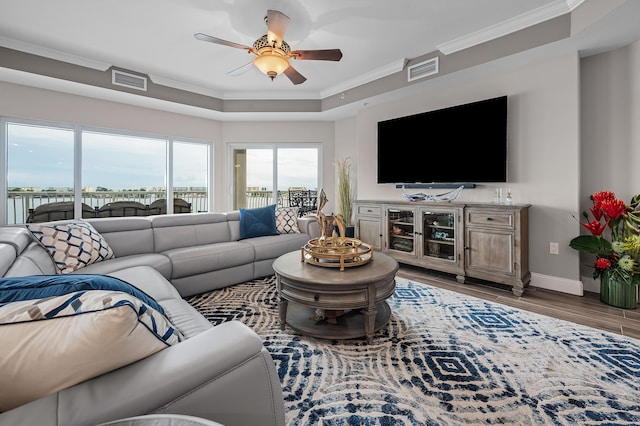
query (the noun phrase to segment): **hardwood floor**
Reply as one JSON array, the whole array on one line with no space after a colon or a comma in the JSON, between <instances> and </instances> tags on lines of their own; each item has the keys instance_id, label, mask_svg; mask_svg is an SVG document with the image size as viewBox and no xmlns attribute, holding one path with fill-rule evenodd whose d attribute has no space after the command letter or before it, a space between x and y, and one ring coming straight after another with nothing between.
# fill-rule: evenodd
<instances>
[{"instance_id":1,"label":"hardwood floor","mask_svg":"<svg viewBox=\"0 0 640 426\"><path fill-rule=\"evenodd\" d=\"M456 281L454 276L439 273L408 265L401 264L397 276L495 302L544 315L631 337L640 340L640 308L635 310L626 310L610 306L600 302L598 293L585 292L585 296L577 296L529 286L521 297L514 296L510 287L494 284L475 282L461 284Z\"/></svg>"}]
</instances>

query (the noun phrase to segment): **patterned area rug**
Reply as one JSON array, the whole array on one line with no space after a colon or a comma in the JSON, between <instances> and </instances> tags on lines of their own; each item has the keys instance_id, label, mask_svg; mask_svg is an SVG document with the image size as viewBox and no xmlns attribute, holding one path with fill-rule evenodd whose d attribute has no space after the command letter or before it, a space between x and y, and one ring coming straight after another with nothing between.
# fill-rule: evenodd
<instances>
[{"instance_id":1,"label":"patterned area rug","mask_svg":"<svg viewBox=\"0 0 640 426\"><path fill-rule=\"evenodd\" d=\"M363 339L333 341L295 335L291 328L280 331L274 277L269 277L186 299L214 324L234 319L244 322L259 334L275 360L284 391L287 425L431 425L498 424L536 425L640 424L640 341L505 306L399 278L395 294L388 300L392 313L389 324L375 335L373 344L367 345Z\"/></svg>"}]
</instances>

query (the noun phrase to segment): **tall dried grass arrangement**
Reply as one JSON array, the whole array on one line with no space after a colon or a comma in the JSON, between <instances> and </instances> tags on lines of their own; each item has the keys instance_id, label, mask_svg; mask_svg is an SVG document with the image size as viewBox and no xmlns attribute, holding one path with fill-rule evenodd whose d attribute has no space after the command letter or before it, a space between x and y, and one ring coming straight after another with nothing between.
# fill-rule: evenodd
<instances>
[{"instance_id":1,"label":"tall dried grass arrangement","mask_svg":"<svg viewBox=\"0 0 640 426\"><path fill-rule=\"evenodd\" d=\"M350 170L351 166L350 161L350 156L342 160L335 160L334 164L336 168L338 176L338 194L337 205L338 211L343 217L346 226L351 226L351 222L353 209L353 193L352 184L350 176Z\"/></svg>"}]
</instances>

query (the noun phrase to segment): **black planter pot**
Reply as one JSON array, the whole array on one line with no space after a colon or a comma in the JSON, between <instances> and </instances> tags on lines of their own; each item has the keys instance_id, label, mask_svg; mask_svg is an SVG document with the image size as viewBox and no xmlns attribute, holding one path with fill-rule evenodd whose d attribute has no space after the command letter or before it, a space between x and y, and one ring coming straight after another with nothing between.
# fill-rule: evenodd
<instances>
[{"instance_id":1,"label":"black planter pot","mask_svg":"<svg viewBox=\"0 0 640 426\"><path fill-rule=\"evenodd\" d=\"M353 226L347 226L345 229L345 234L347 234L343 237L354 238L355 234L355 227ZM339 236L339 230L337 226L334 226L335 231Z\"/></svg>"}]
</instances>

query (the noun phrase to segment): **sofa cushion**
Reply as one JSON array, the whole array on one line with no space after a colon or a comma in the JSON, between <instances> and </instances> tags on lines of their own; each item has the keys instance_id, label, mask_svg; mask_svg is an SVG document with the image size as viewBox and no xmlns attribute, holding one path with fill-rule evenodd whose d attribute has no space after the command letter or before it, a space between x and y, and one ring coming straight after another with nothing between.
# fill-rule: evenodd
<instances>
[{"instance_id":1,"label":"sofa cushion","mask_svg":"<svg viewBox=\"0 0 640 426\"><path fill-rule=\"evenodd\" d=\"M137 361L180 341L183 337L162 314L132 295L122 292L106 290L90 290L70 293L61 296L8 303L0 307L0 332L6 344L0 345L0 357L3 361L0 368L0 383L11 383L11 386L0 386L0 412L11 409L25 403Z\"/></svg>"},{"instance_id":2,"label":"sofa cushion","mask_svg":"<svg viewBox=\"0 0 640 426\"><path fill-rule=\"evenodd\" d=\"M298 214L298 208L294 207L286 207L284 208L280 208L276 210L276 227L277 231L281 234L294 233L300 233L298 226L297 216Z\"/></svg>"},{"instance_id":3,"label":"sofa cushion","mask_svg":"<svg viewBox=\"0 0 640 426\"><path fill-rule=\"evenodd\" d=\"M240 208L240 239L244 239L261 236L277 235L275 212L276 205L274 204L265 207L255 208Z\"/></svg>"},{"instance_id":4,"label":"sofa cushion","mask_svg":"<svg viewBox=\"0 0 640 426\"><path fill-rule=\"evenodd\" d=\"M134 285L151 296L163 306L166 316L184 337L188 339L214 326L182 298L177 289L154 269L147 266L137 266L116 271L110 274Z\"/></svg>"},{"instance_id":5,"label":"sofa cushion","mask_svg":"<svg viewBox=\"0 0 640 426\"><path fill-rule=\"evenodd\" d=\"M294 233L292 234L282 234L275 236L258 237L247 240L247 242L254 246L255 256L255 262L259 261L271 259L275 260L278 257L286 253L293 251L299 251L310 239L307 234L299 233Z\"/></svg>"},{"instance_id":6,"label":"sofa cushion","mask_svg":"<svg viewBox=\"0 0 640 426\"><path fill-rule=\"evenodd\" d=\"M159 253L148 253L144 254L137 254L114 258L95 263L75 271L72 273L87 274L93 274L112 275L113 272L140 266L148 266L153 268L162 274L166 279L170 279L172 270L172 266L168 257Z\"/></svg>"},{"instance_id":7,"label":"sofa cushion","mask_svg":"<svg viewBox=\"0 0 640 426\"><path fill-rule=\"evenodd\" d=\"M154 252L154 236L149 216L131 217L120 217L88 218L83 220L92 225L108 242L113 251L115 257L120 257Z\"/></svg>"},{"instance_id":8,"label":"sofa cushion","mask_svg":"<svg viewBox=\"0 0 640 426\"><path fill-rule=\"evenodd\" d=\"M107 242L95 229L91 224L81 220L60 224L26 224L27 228L40 243L50 254L60 272L64 274L72 272L90 264L114 257L113 251Z\"/></svg>"},{"instance_id":9,"label":"sofa cushion","mask_svg":"<svg viewBox=\"0 0 640 426\"><path fill-rule=\"evenodd\" d=\"M251 244L247 241L237 241L195 246L170 250L163 252L171 261L173 270L171 279L193 276L209 272L252 263L255 257L255 253Z\"/></svg>"},{"instance_id":10,"label":"sofa cushion","mask_svg":"<svg viewBox=\"0 0 640 426\"><path fill-rule=\"evenodd\" d=\"M14 246L1 242L0 243L0 276L3 276L9 269L13 263L16 258L16 251Z\"/></svg>"},{"instance_id":11,"label":"sofa cushion","mask_svg":"<svg viewBox=\"0 0 640 426\"><path fill-rule=\"evenodd\" d=\"M160 215L156 216L150 216L153 228L155 253L159 253L172 249L223 242L227 242L231 240L229 227L227 223L227 216L223 213L196 213L194 214Z\"/></svg>"}]
</instances>

